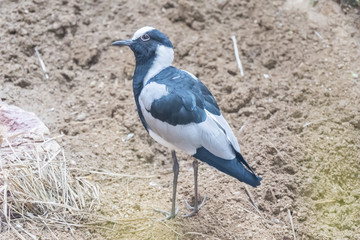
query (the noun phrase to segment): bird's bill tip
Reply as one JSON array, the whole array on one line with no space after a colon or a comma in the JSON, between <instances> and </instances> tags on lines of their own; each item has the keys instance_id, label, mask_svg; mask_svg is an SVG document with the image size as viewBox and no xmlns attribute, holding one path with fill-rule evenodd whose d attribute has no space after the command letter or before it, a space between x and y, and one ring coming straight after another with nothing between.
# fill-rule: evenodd
<instances>
[{"instance_id":1,"label":"bird's bill tip","mask_svg":"<svg viewBox=\"0 0 360 240\"><path fill-rule=\"evenodd\" d=\"M126 39L128 40L121 40L112 42L112 45L115 46L129 46L131 45L133 41L130 39Z\"/></svg>"}]
</instances>

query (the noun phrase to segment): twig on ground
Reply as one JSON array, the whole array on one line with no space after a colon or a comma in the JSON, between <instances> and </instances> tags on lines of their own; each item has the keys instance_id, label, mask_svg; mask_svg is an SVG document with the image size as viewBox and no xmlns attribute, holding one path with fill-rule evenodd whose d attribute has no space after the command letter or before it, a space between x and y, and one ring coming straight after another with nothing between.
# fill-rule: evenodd
<instances>
[{"instance_id":1,"label":"twig on ground","mask_svg":"<svg viewBox=\"0 0 360 240\"><path fill-rule=\"evenodd\" d=\"M21 235L15 227L11 224L9 224L10 228L12 229L16 236L22 240L26 240L26 238Z\"/></svg>"},{"instance_id":2,"label":"twig on ground","mask_svg":"<svg viewBox=\"0 0 360 240\"><path fill-rule=\"evenodd\" d=\"M205 234L197 232L187 232L183 235L196 235L204 237L206 237L206 239L210 239L221 240L220 238L215 237Z\"/></svg>"},{"instance_id":3,"label":"twig on ground","mask_svg":"<svg viewBox=\"0 0 360 240\"><path fill-rule=\"evenodd\" d=\"M244 74L244 73L241 61L240 59L238 50L235 36L231 36L231 38L233 42L234 47L234 51L236 59L240 72L240 73L243 78Z\"/></svg>"},{"instance_id":4,"label":"twig on ground","mask_svg":"<svg viewBox=\"0 0 360 240\"><path fill-rule=\"evenodd\" d=\"M107 172L92 171L88 171L91 173L96 174L105 175L113 177L124 178L122 177L135 178L153 178L157 176L155 175L143 176L139 175L123 174L114 173L106 171ZM76 169L82 171L84 170L78 169Z\"/></svg>"},{"instance_id":5,"label":"twig on ground","mask_svg":"<svg viewBox=\"0 0 360 240\"><path fill-rule=\"evenodd\" d=\"M331 199L329 200L320 200L315 202L315 204L318 204L316 205L321 204L333 203L337 201L335 199Z\"/></svg>"},{"instance_id":6,"label":"twig on ground","mask_svg":"<svg viewBox=\"0 0 360 240\"><path fill-rule=\"evenodd\" d=\"M44 63L41 57L37 47L34 48L37 56L39 60L41 66L45 74L45 78L48 79L49 79L48 73Z\"/></svg>"},{"instance_id":7,"label":"twig on ground","mask_svg":"<svg viewBox=\"0 0 360 240\"><path fill-rule=\"evenodd\" d=\"M44 226L48 229L50 233L54 238L54 239L59 240L59 239L51 229L45 221L43 221Z\"/></svg>"},{"instance_id":8,"label":"twig on ground","mask_svg":"<svg viewBox=\"0 0 360 240\"><path fill-rule=\"evenodd\" d=\"M16 225L16 227L20 229L20 230L24 232L30 237L35 240L39 239L34 235L27 231L19 225Z\"/></svg>"},{"instance_id":9,"label":"twig on ground","mask_svg":"<svg viewBox=\"0 0 360 240\"><path fill-rule=\"evenodd\" d=\"M248 195L253 206L257 212L262 218L263 220L268 221L263 215L260 211L256 204L254 199L251 193L246 185L244 187L247 193L247 195Z\"/></svg>"},{"instance_id":10,"label":"twig on ground","mask_svg":"<svg viewBox=\"0 0 360 240\"><path fill-rule=\"evenodd\" d=\"M146 230L150 228L151 226L152 228L151 224L150 226L144 227L129 231L129 233L136 233L137 232Z\"/></svg>"},{"instance_id":11,"label":"twig on ground","mask_svg":"<svg viewBox=\"0 0 360 240\"><path fill-rule=\"evenodd\" d=\"M185 235L178 232L169 226L163 221L156 221L164 225L177 235L179 236L183 236Z\"/></svg>"},{"instance_id":12,"label":"twig on ground","mask_svg":"<svg viewBox=\"0 0 360 240\"><path fill-rule=\"evenodd\" d=\"M43 145L53 140L56 140L61 138L65 136L64 134L60 134L60 135L47 139L43 141L41 141L42 145Z\"/></svg>"},{"instance_id":13,"label":"twig on ground","mask_svg":"<svg viewBox=\"0 0 360 240\"><path fill-rule=\"evenodd\" d=\"M245 208L240 206L241 209L246 212L254 215L263 219L264 222L265 220L265 223L272 224L274 223L272 221L267 219L258 212L258 214L256 214L256 213L249 210ZM265 224L262 225L266 226Z\"/></svg>"},{"instance_id":14,"label":"twig on ground","mask_svg":"<svg viewBox=\"0 0 360 240\"><path fill-rule=\"evenodd\" d=\"M244 129L246 125L245 124L241 126L239 130L240 133L243 129Z\"/></svg>"},{"instance_id":15,"label":"twig on ground","mask_svg":"<svg viewBox=\"0 0 360 240\"><path fill-rule=\"evenodd\" d=\"M322 39L324 38L320 35L321 34L316 31L313 32L321 39Z\"/></svg>"},{"instance_id":16,"label":"twig on ground","mask_svg":"<svg viewBox=\"0 0 360 240\"><path fill-rule=\"evenodd\" d=\"M261 216L245 208L240 206L240 207L242 210L252 214L256 216L261 217Z\"/></svg>"},{"instance_id":17,"label":"twig on ground","mask_svg":"<svg viewBox=\"0 0 360 240\"><path fill-rule=\"evenodd\" d=\"M259 136L269 142L272 146L277 152L280 156L282 160L286 161L285 160L285 159L283 155L272 142L265 137L261 135L259 135ZM285 153L290 159L291 157L289 155Z\"/></svg>"},{"instance_id":18,"label":"twig on ground","mask_svg":"<svg viewBox=\"0 0 360 240\"><path fill-rule=\"evenodd\" d=\"M8 208L7 203L8 203L7 199L8 193L8 176L7 172L3 172L4 182L3 181L4 187L3 191L4 189L3 202L3 214L5 217L7 222L9 223L8 220ZM1 165L1 169L2 171L2 167Z\"/></svg>"},{"instance_id":19,"label":"twig on ground","mask_svg":"<svg viewBox=\"0 0 360 240\"><path fill-rule=\"evenodd\" d=\"M9 139L5 138L6 143L7 143L11 150L13 154L16 158L19 162L20 160L20 159L14 150L14 149L11 144L8 140Z\"/></svg>"},{"instance_id":20,"label":"twig on ground","mask_svg":"<svg viewBox=\"0 0 360 240\"><path fill-rule=\"evenodd\" d=\"M111 120L111 118L107 117L103 117L105 118L93 119L85 121L74 122L70 122L69 124L76 125L81 124L85 124L95 122L106 120Z\"/></svg>"},{"instance_id":21,"label":"twig on ground","mask_svg":"<svg viewBox=\"0 0 360 240\"><path fill-rule=\"evenodd\" d=\"M255 208L256 209L259 211L257 206L255 202L251 193L246 185L244 187L248 196L249 196L251 202Z\"/></svg>"},{"instance_id":22,"label":"twig on ground","mask_svg":"<svg viewBox=\"0 0 360 240\"><path fill-rule=\"evenodd\" d=\"M288 214L290 221L291 226L293 234L293 236L294 240L296 240L296 235L295 231L292 217L290 209L288 209Z\"/></svg>"},{"instance_id":23,"label":"twig on ground","mask_svg":"<svg viewBox=\"0 0 360 240\"><path fill-rule=\"evenodd\" d=\"M148 218L144 217L145 218L131 218L107 219L106 218L98 220L99 221L89 222L82 223L82 225L98 225L106 223L120 223L136 221L148 221L153 220L152 218Z\"/></svg>"}]
</instances>

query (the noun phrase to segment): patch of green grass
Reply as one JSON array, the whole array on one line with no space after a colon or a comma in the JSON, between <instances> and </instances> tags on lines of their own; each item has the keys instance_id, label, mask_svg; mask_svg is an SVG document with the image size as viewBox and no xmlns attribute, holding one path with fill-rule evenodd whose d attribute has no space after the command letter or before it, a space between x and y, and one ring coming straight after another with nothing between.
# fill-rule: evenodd
<instances>
[{"instance_id":1,"label":"patch of green grass","mask_svg":"<svg viewBox=\"0 0 360 240\"><path fill-rule=\"evenodd\" d=\"M354 7L360 7L360 0L341 0L340 3L342 5L346 5Z\"/></svg>"}]
</instances>

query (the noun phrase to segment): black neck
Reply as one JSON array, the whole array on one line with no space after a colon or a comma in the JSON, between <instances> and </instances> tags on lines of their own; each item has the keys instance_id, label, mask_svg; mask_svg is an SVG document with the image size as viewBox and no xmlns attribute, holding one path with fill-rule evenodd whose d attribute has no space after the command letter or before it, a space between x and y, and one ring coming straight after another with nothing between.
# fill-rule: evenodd
<instances>
[{"instance_id":1,"label":"black neck","mask_svg":"<svg viewBox=\"0 0 360 240\"><path fill-rule=\"evenodd\" d=\"M146 122L140 109L139 100L139 96L143 88L143 82L145 77L152 66L155 57L152 57L152 58L145 61L140 61L136 60L136 67L134 72L133 81L133 91L136 104L139 116L146 130L148 130L148 127Z\"/></svg>"}]
</instances>

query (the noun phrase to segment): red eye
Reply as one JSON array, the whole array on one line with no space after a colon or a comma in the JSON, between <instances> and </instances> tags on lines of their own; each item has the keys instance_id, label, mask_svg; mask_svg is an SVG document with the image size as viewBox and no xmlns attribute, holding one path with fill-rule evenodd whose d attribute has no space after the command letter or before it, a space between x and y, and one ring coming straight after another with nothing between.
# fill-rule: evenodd
<instances>
[{"instance_id":1,"label":"red eye","mask_svg":"<svg viewBox=\"0 0 360 240\"><path fill-rule=\"evenodd\" d=\"M149 35L145 33L145 34L142 35L141 38L142 41L146 41L150 40L150 36Z\"/></svg>"}]
</instances>

